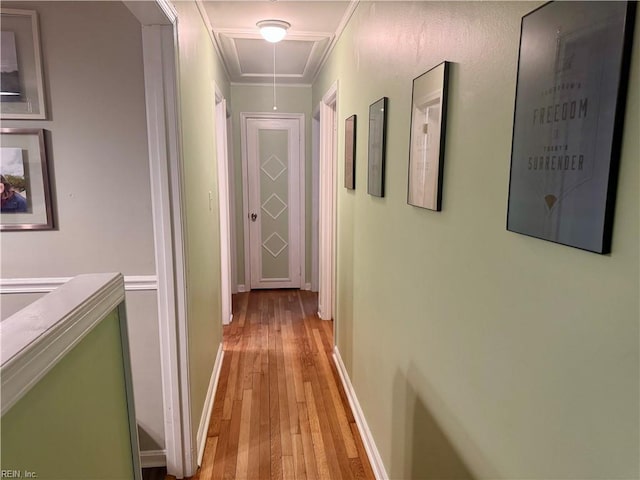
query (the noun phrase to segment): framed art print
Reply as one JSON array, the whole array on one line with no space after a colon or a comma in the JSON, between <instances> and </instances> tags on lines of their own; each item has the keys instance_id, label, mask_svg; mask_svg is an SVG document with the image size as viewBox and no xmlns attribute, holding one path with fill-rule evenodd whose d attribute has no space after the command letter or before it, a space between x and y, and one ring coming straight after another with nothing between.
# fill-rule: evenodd
<instances>
[{"instance_id":1,"label":"framed art print","mask_svg":"<svg viewBox=\"0 0 640 480\"><path fill-rule=\"evenodd\" d=\"M386 114L388 101L387 97L383 97L371 105L369 109L369 129L368 152L368 186L367 190L370 195L384 197L384 183L385 161L386 137Z\"/></svg>"},{"instance_id":2,"label":"framed art print","mask_svg":"<svg viewBox=\"0 0 640 480\"><path fill-rule=\"evenodd\" d=\"M345 120L345 158L344 187L351 190L355 189L355 161L357 116L356 115L352 115Z\"/></svg>"},{"instance_id":3,"label":"framed art print","mask_svg":"<svg viewBox=\"0 0 640 480\"><path fill-rule=\"evenodd\" d=\"M447 100L447 87L449 72L449 62L443 62L413 80L408 187L407 203L415 206L433 210L440 211L441 207Z\"/></svg>"},{"instance_id":4,"label":"framed art print","mask_svg":"<svg viewBox=\"0 0 640 480\"><path fill-rule=\"evenodd\" d=\"M42 66L37 14L35 11L0 8L0 40L1 58L0 81L0 119L46 119Z\"/></svg>"},{"instance_id":5,"label":"framed art print","mask_svg":"<svg viewBox=\"0 0 640 480\"><path fill-rule=\"evenodd\" d=\"M522 18L512 146L507 225L507 230L599 253L610 252L613 216L630 59L633 24L635 17L635 2L550 2Z\"/></svg>"},{"instance_id":6,"label":"framed art print","mask_svg":"<svg viewBox=\"0 0 640 480\"><path fill-rule=\"evenodd\" d=\"M0 195L1 199L0 216L0 230L49 230L54 228L49 177L48 161L45 149L44 131L39 129L0 128Z\"/></svg>"}]
</instances>

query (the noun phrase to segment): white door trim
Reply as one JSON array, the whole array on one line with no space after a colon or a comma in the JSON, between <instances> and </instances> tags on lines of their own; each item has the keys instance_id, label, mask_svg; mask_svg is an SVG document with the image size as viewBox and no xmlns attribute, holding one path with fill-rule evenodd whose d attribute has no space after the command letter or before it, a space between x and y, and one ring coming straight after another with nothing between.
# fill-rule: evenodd
<instances>
[{"instance_id":1,"label":"white door trim","mask_svg":"<svg viewBox=\"0 0 640 480\"><path fill-rule=\"evenodd\" d=\"M225 326L232 321L231 274L231 236L229 178L229 160L227 144L227 132L226 101L218 86L214 84L215 96L215 126L216 130L215 135L216 143L218 182L220 227L221 282L221 298L222 322Z\"/></svg>"},{"instance_id":2,"label":"white door trim","mask_svg":"<svg viewBox=\"0 0 640 480\"><path fill-rule=\"evenodd\" d=\"M320 174L319 161L320 139L320 109L319 104L314 111L311 119L312 127L312 193L311 197L312 207L311 246L312 250L312 258L311 287L311 291L318 292L319 286L319 244L319 192Z\"/></svg>"},{"instance_id":3,"label":"white door trim","mask_svg":"<svg viewBox=\"0 0 640 480\"><path fill-rule=\"evenodd\" d=\"M231 112L231 108L227 104L227 152L228 156L229 192L230 237L231 245L231 294L238 293L238 281L237 272L238 268L237 261L237 233L235 191L236 191L235 182L235 176L233 140L233 125Z\"/></svg>"},{"instance_id":4,"label":"white door trim","mask_svg":"<svg viewBox=\"0 0 640 480\"><path fill-rule=\"evenodd\" d=\"M143 52L152 209L156 266L158 282L157 300L160 343L166 459L168 474L181 478L192 475L195 470L195 457L192 446L188 356L186 295L181 160L179 143L180 133L177 67L177 13L166 0L157 0L153 3L127 2L127 5L142 24Z\"/></svg>"},{"instance_id":5,"label":"white door trim","mask_svg":"<svg viewBox=\"0 0 640 480\"><path fill-rule=\"evenodd\" d=\"M247 122L251 119L274 119L297 120L299 124L300 137L299 142L299 156L300 160L299 175L300 227L299 232L300 282L300 288L304 288L306 275L305 271L306 263L306 256L305 239L306 235L305 212L306 208L305 179L305 114L287 113L270 113L240 112L241 126L242 168L243 192L244 257L245 271L245 287L250 290L251 278L250 266L249 219L248 165L247 146Z\"/></svg>"},{"instance_id":6,"label":"white door trim","mask_svg":"<svg viewBox=\"0 0 640 480\"><path fill-rule=\"evenodd\" d=\"M318 314L321 319L329 320L335 317L335 249L336 215L336 183L337 143L336 135L338 96L338 82L336 81L325 94L320 104L320 161L319 220L319 281Z\"/></svg>"}]
</instances>

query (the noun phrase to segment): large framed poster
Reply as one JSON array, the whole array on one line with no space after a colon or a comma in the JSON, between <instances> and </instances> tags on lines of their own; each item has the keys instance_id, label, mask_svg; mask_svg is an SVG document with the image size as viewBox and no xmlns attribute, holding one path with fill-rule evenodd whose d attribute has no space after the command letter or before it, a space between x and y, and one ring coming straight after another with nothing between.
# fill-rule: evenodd
<instances>
[{"instance_id":1,"label":"large framed poster","mask_svg":"<svg viewBox=\"0 0 640 480\"><path fill-rule=\"evenodd\" d=\"M598 253L610 253L613 213L628 79L635 8L635 2L551 2L524 16L522 20L513 134L507 225L508 230Z\"/></svg>"}]
</instances>

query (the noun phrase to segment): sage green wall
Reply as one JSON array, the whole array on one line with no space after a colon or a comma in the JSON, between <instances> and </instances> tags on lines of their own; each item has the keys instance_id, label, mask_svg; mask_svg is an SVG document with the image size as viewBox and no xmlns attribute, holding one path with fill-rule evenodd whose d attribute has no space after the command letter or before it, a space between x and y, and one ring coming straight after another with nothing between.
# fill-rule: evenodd
<instances>
[{"instance_id":1,"label":"sage green wall","mask_svg":"<svg viewBox=\"0 0 640 480\"><path fill-rule=\"evenodd\" d=\"M1 470L18 470L25 476L25 471L34 472L39 480L80 479L116 479L129 480L133 478L133 467L119 321L118 313L114 311L102 321L50 371L17 403L2 417L1 444Z\"/></svg>"},{"instance_id":2,"label":"sage green wall","mask_svg":"<svg viewBox=\"0 0 640 480\"><path fill-rule=\"evenodd\" d=\"M235 186L235 202L236 214L235 218L236 234L237 272L238 284L246 284L247 291L249 289L248 280L244 278L245 267L244 256L244 231L242 165L241 131L240 114L244 112L273 113L273 87L258 85L231 85L231 92L234 172ZM312 191L311 182L311 119L313 107L311 101L311 87L295 86L278 86L276 90L278 113L301 113L305 115L305 131L300 133L305 136L305 145L306 159L304 159L306 180L305 185L306 202L305 209L305 227L306 231L305 244L306 259L305 264L306 282L311 282L311 195Z\"/></svg>"},{"instance_id":3,"label":"sage green wall","mask_svg":"<svg viewBox=\"0 0 640 480\"><path fill-rule=\"evenodd\" d=\"M178 14L179 72L183 189L183 204L186 259L187 315L192 431L195 438L203 410L207 392L218 348L222 340L221 306L220 283L221 279L219 211L215 139L215 97L214 84L218 85L225 98L229 98L228 83L202 18L195 2L173 2Z\"/></svg>"},{"instance_id":4,"label":"sage green wall","mask_svg":"<svg viewBox=\"0 0 640 480\"><path fill-rule=\"evenodd\" d=\"M390 478L638 478L639 424L639 184L639 35L635 35L611 255L599 255L513 233L505 230L509 177L511 138L521 17L540 4L526 2L361 2L312 90L315 105L333 82L339 79L339 153L344 149L344 118L358 114L356 191L338 190L337 307L337 344ZM424 210L406 205L412 79L443 60L453 61L450 82L442 213ZM375 198L366 194L368 105L383 96L389 96L386 198ZM338 186L343 184L343 171L339 165Z\"/></svg>"}]
</instances>

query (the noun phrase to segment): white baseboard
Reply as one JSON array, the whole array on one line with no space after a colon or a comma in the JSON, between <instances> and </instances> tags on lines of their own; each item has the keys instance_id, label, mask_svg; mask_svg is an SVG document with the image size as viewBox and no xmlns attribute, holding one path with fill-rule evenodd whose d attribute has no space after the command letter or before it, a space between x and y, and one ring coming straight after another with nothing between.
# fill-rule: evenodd
<instances>
[{"instance_id":1,"label":"white baseboard","mask_svg":"<svg viewBox=\"0 0 640 480\"><path fill-rule=\"evenodd\" d=\"M142 468L161 467L166 466L166 450L149 450L147 451L141 451L140 454L141 460L141 464Z\"/></svg>"},{"instance_id":2,"label":"white baseboard","mask_svg":"<svg viewBox=\"0 0 640 480\"><path fill-rule=\"evenodd\" d=\"M305 283L304 288L304 290L309 291L311 290L311 283Z\"/></svg>"},{"instance_id":3,"label":"white baseboard","mask_svg":"<svg viewBox=\"0 0 640 480\"><path fill-rule=\"evenodd\" d=\"M246 286L244 284L240 284L236 286L239 293L246 292Z\"/></svg>"},{"instance_id":4,"label":"white baseboard","mask_svg":"<svg viewBox=\"0 0 640 480\"><path fill-rule=\"evenodd\" d=\"M333 357L347 397L357 425L376 480L387 480L389 479L380 455L375 443L356 395L354 389L340 355L337 345L334 349Z\"/></svg>"},{"instance_id":5,"label":"white baseboard","mask_svg":"<svg viewBox=\"0 0 640 480\"><path fill-rule=\"evenodd\" d=\"M201 466L207 438L207 432L213 408L213 405L221 370L224 353L222 343L220 343L217 354L204 405L196 438L196 443L198 450L197 465Z\"/></svg>"}]
</instances>

